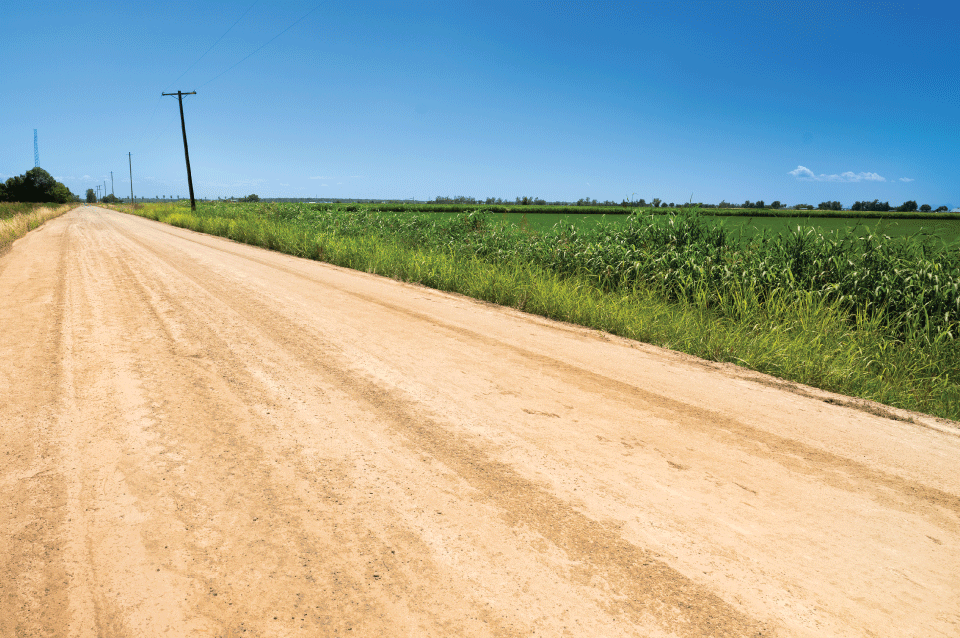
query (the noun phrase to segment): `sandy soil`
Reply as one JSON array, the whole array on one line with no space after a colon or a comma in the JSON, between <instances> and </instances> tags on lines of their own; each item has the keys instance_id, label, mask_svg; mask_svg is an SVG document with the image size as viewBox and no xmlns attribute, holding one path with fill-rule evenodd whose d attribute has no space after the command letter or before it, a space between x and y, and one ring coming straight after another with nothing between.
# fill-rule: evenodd
<instances>
[{"instance_id":1,"label":"sandy soil","mask_svg":"<svg viewBox=\"0 0 960 638\"><path fill-rule=\"evenodd\" d=\"M960 636L960 436L955 424L856 402L747 372L451 295L249 247L91 206L73 210L15 243L0 265L0 636Z\"/></svg>"}]
</instances>

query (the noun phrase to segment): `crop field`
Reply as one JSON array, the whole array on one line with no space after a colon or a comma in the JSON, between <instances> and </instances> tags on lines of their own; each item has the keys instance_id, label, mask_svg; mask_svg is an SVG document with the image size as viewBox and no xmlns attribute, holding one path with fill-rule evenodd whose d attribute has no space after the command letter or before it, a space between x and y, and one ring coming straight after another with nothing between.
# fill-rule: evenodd
<instances>
[{"instance_id":1,"label":"crop field","mask_svg":"<svg viewBox=\"0 0 960 638\"><path fill-rule=\"evenodd\" d=\"M960 418L960 361L956 339L960 322L960 253L928 235L878 234L868 225L844 218L830 231L819 218L804 226L788 218L723 218L687 214L561 215L551 218L519 213L387 213L361 207L345 210L301 204L240 204L202 203L195 214L182 205L148 206L136 213L176 225L290 253L465 294L679 350L717 361L728 361L818 387L953 418Z\"/></svg>"},{"instance_id":2,"label":"crop field","mask_svg":"<svg viewBox=\"0 0 960 638\"><path fill-rule=\"evenodd\" d=\"M701 216L704 222L712 226L722 226L729 236L749 239L762 234L781 234L794 232L797 228L812 229L821 234L887 235L893 238L905 237L917 241L931 241L941 247L960 247L960 219L943 216L939 218L877 217L829 217L802 215L786 216L715 215L704 211ZM590 230L603 225L618 227L627 223L632 213L607 208L602 212L577 213L563 212L490 212L488 218L496 222L509 223L530 231L540 233L550 232L557 224L574 225L583 230ZM465 213L460 212L407 211L381 211L382 215L430 216L443 221ZM673 211L657 215L666 217L673 214L684 214ZM650 214L649 210L640 214Z\"/></svg>"},{"instance_id":3,"label":"crop field","mask_svg":"<svg viewBox=\"0 0 960 638\"><path fill-rule=\"evenodd\" d=\"M831 218L802 216L786 217L713 216L705 212L701 219L713 226L722 226L729 235L751 238L763 234L781 234L793 232L799 227L813 229L822 234L854 233L858 235L886 235L894 238L905 237L920 241L929 240L945 247L957 247L960 242L960 219L907 219L857 218L853 217ZM595 214L539 213L529 214L510 212L490 215L494 219L511 223L538 232L547 232L559 223L572 224L584 229L591 229L603 224L618 226L625 224L629 218L630 214ZM433 213L442 216L449 216L453 213Z\"/></svg>"},{"instance_id":4,"label":"crop field","mask_svg":"<svg viewBox=\"0 0 960 638\"><path fill-rule=\"evenodd\" d=\"M821 233L853 233L860 236L869 235L885 235L895 238L909 238L914 241L931 241L943 247L957 247L960 240L960 220L952 219L908 219L840 218L781 217L738 217L708 217L714 223L722 224L728 232L751 237L765 233L783 234L794 231L797 227L812 228Z\"/></svg>"}]
</instances>

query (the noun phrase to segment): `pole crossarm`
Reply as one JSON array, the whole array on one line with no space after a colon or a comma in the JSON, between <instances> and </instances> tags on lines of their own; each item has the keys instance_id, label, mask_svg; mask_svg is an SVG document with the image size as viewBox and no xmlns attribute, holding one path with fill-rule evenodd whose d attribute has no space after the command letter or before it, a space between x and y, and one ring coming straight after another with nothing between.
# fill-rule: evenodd
<instances>
[{"instance_id":1,"label":"pole crossarm","mask_svg":"<svg viewBox=\"0 0 960 638\"><path fill-rule=\"evenodd\" d=\"M195 91L186 93L181 91L174 93L162 93L162 96L177 96L179 104L183 137L186 164L188 181L191 203L191 209L195 211L196 207L189 156L182 100L183 95L196 95Z\"/></svg>"}]
</instances>

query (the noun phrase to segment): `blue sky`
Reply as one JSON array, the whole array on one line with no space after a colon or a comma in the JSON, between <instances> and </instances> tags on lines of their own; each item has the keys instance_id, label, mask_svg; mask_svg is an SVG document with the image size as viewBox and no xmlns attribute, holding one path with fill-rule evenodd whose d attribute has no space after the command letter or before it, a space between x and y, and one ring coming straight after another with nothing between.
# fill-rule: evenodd
<instances>
[{"instance_id":1,"label":"blue sky","mask_svg":"<svg viewBox=\"0 0 960 638\"><path fill-rule=\"evenodd\" d=\"M779 201L788 204L867 200L960 206L960 7L957 3L854 2L510 2L452 3L292 1L53 2L5 3L0 92L0 180L33 167L33 128L39 129L40 165L78 194L113 177L117 196L129 196L128 152L132 153L134 193L141 196L188 196L177 100L159 93L197 90L183 101L197 197L259 196L433 199L436 195L514 198L523 194L551 200L657 198L670 202Z\"/></svg>"}]
</instances>

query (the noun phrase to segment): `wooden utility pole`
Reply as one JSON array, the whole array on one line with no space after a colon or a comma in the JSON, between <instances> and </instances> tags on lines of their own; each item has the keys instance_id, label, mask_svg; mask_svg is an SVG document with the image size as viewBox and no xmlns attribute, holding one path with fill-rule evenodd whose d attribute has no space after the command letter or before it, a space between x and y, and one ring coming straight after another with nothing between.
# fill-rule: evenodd
<instances>
[{"instance_id":1,"label":"wooden utility pole","mask_svg":"<svg viewBox=\"0 0 960 638\"><path fill-rule=\"evenodd\" d=\"M182 102L183 95L196 95L195 91L187 93L179 91L176 93L162 93L162 96L171 96L175 95L178 97L181 119L184 146L189 190L191 202L191 209L195 211L196 207L189 156L183 109Z\"/></svg>"},{"instance_id":2,"label":"wooden utility pole","mask_svg":"<svg viewBox=\"0 0 960 638\"><path fill-rule=\"evenodd\" d=\"M135 203L133 191L132 174L132 156L130 152L128 152L128 159L130 174L131 201L131 206Z\"/></svg>"}]
</instances>

